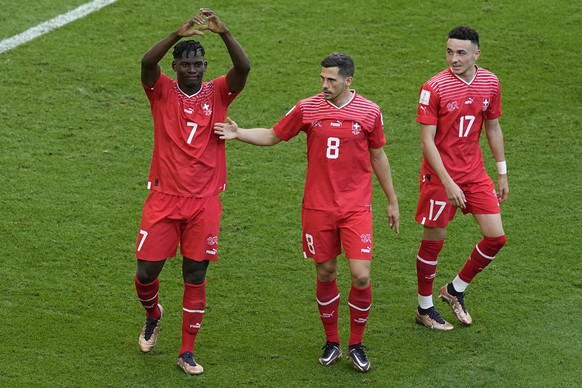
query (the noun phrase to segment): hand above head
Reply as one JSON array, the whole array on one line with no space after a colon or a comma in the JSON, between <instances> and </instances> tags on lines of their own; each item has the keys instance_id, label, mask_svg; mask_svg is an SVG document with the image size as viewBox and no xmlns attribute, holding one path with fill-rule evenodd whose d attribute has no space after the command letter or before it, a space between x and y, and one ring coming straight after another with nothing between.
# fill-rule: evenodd
<instances>
[{"instance_id":1,"label":"hand above head","mask_svg":"<svg viewBox=\"0 0 582 388\"><path fill-rule=\"evenodd\" d=\"M181 37L187 37L195 35L201 36L205 34L202 32L204 25L203 25L206 21L204 17L200 16L195 16L184 23L181 27L176 30L176 34Z\"/></svg>"},{"instance_id":2,"label":"hand above head","mask_svg":"<svg viewBox=\"0 0 582 388\"><path fill-rule=\"evenodd\" d=\"M236 139L238 134L238 124L228 117L226 119L227 123L221 123L217 122L214 126L214 133L218 135L221 140L229 140Z\"/></svg>"},{"instance_id":3,"label":"hand above head","mask_svg":"<svg viewBox=\"0 0 582 388\"><path fill-rule=\"evenodd\" d=\"M200 27L200 30L209 30L215 33L223 33L228 30L225 25L217 15L211 9L207 8L200 8L200 14L205 20L206 24Z\"/></svg>"}]
</instances>

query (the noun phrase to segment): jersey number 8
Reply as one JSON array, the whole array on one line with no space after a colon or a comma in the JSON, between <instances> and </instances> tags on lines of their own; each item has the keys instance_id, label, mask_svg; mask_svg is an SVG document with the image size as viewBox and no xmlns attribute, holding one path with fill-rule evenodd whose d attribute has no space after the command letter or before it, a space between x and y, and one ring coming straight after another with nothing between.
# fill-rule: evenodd
<instances>
[{"instance_id":1,"label":"jersey number 8","mask_svg":"<svg viewBox=\"0 0 582 388\"><path fill-rule=\"evenodd\" d=\"M336 159L339 157L339 153L340 139L335 137L329 137L327 140L327 144L326 157L329 159Z\"/></svg>"}]
</instances>

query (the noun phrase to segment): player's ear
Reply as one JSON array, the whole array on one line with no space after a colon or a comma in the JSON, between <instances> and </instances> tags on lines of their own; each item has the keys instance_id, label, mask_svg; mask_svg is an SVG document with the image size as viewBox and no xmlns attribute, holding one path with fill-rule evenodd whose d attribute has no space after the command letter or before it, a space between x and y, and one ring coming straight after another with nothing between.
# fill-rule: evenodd
<instances>
[{"instance_id":1,"label":"player's ear","mask_svg":"<svg viewBox=\"0 0 582 388\"><path fill-rule=\"evenodd\" d=\"M475 62L478 58L479 60L480 54L480 49L477 49L474 54Z\"/></svg>"},{"instance_id":2,"label":"player's ear","mask_svg":"<svg viewBox=\"0 0 582 388\"><path fill-rule=\"evenodd\" d=\"M176 71L176 62L174 59L171 64L172 69L175 71Z\"/></svg>"}]
</instances>

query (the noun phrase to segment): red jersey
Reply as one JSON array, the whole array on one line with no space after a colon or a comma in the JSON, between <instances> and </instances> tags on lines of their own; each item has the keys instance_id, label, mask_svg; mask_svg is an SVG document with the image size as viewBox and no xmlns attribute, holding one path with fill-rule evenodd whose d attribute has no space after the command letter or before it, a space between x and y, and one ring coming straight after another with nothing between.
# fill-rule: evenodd
<instances>
[{"instance_id":1,"label":"red jersey","mask_svg":"<svg viewBox=\"0 0 582 388\"><path fill-rule=\"evenodd\" d=\"M143 85L150 103L154 126L154 143L152 159L147 188L168 194L189 197L206 197L217 194L225 190L226 180L226 168L225 145L213 131L214 122L224 122L227 114L227 109L238 93L231 93L224 76L202 84L201 89L190 97L180 90L177 82L162 73L152 89Z\"/></svg>"},{"instance_id":2,"label":"red jersey","mask_svg":"<svg viewBox=\"0 0 582 388\"><path fill-rule=\"evenodd\" d=\"M467 183L472 181L484 172L484 164L479 140L484 121L498 118L501 114L501 94L499 82L496 76L489 71L478 67L474 79L468 83L455 75L448 67L430 79L421 87L416 121L422 124L438 126L434 140L447 172L457 184ZM428 174L437 175L424 156L420 175Z\"/></svg>"},{"instance_id":3,"label":"red jersey","mask_svg":"<svg viewBox=\"0 0 582 388\"><path fill-rule=\"evenodd\" d=\"M353 92L352 99L341 107L337 107L326 100L322 93L300 101L273 127L275 134L286 142L303 130L307 136L307 171L303 203L303 207L307 209L334 211L352 211L369 209L372 201L371 168L369 148L379 148L386 144L383 128L381 110L376 104Z\"/></svg>"}]
</instances>

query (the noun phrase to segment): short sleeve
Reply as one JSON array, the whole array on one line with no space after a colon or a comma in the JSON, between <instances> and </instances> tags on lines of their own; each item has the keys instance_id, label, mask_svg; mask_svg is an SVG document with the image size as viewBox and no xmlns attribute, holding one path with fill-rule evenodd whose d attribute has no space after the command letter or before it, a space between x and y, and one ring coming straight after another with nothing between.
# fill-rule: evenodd
<instances>
[{"instance_id":1,"label":"short sleeve","mask_svg":"<svg viewBox=\"0 0 582 388\"><path fill-rule=\"evenodd\" d=\"M274 125L273 129L276 136L285 141L289 140L298 134L303 128L303 116L301 106L299 101L279 122Z\"/></svg>"},{"instance_id":2,"label":"short sleeve","mask_svg":"<svg viewBox=\"0 0 582 388\"><path fill-rule=\"evenodd\" d=\"M437 125L438 121L438 96L434 89L427 84L429 83L425 83L420 89L418 105L417 110L416 122L423 124L430 125Z\"/></svg>"}]
</instances>

